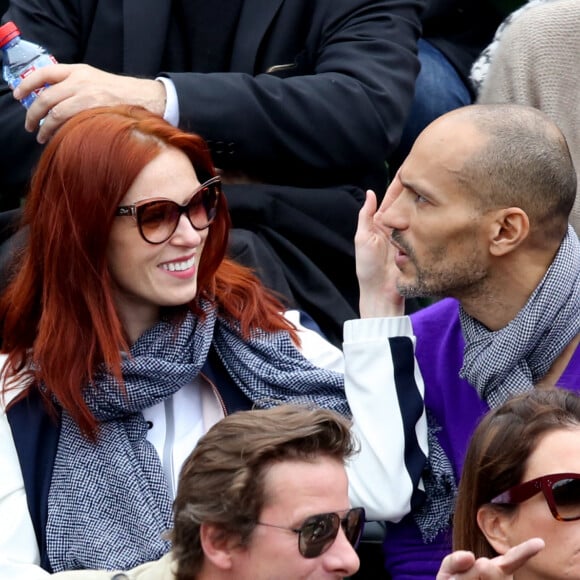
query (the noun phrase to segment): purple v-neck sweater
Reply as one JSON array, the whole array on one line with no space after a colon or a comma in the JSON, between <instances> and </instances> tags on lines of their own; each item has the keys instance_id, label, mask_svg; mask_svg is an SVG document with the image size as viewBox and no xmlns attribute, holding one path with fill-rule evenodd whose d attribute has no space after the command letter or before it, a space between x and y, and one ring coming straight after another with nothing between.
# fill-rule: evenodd
<instances>
[{"instance_id":1,"label":"purple v-neck sweater","mask_svg":"<svg viewBox=\"0 0 580 580\"><path fill-rule=\"evenodd\" d=\"M441 428L438 437L441 445L452 463L457 479L461 471L464 457L471 434L488 407L479 397L474 387L458 376L462 365L464 344L459 317L459 303L453 299L444 299L412 315L412 322L417 341L416 355L425 385L425 404ZM408 516L399 523L389 525L384 546L386 568L395 580L414 579L434 580L442 559L451 550L451 529L444 531L432 543L424 544L412 516ZM560 387L580 392L580 347L574 354L558 383Z\"/></svg>"}]
</instances>

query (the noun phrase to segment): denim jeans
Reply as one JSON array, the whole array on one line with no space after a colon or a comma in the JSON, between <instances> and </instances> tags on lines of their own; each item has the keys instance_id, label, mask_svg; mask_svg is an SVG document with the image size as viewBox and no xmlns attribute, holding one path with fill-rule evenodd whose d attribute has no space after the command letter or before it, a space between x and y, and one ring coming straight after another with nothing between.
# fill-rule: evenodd
<instances>
[{"instance_id":1,"label":"denim jeans","mask_svg":"<svg viewBox=\"0 0 580 580\"><path fill-rule=\"evenodd\" d=\"M418 53L421 69L415 83L415 94L399 146L389 162L389 168L392 176L409 152L415 140L421 131L432 121L441 115L452 110L472 103L472 96L457 71L440 50L424 39L419 39L418 44Z\"/></svg>"}]
</instances>

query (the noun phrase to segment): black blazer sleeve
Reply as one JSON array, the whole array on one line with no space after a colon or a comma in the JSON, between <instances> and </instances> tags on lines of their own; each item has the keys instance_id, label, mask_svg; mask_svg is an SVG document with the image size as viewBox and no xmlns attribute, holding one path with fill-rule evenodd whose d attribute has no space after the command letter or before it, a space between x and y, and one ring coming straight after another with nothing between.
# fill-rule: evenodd
<instances>
[{"instance_id":1,"label":"black blazer sleeve","mask_svg":"<svg viewBox=\"0 0 580 580\"><path fill-rule=\"evenodd\" d=\"M420 13L425 0L279 0L280 7L259 40L255 58L249 65L233 65L229 73L167 73L174 81L179 98L181 127L198 133L211 142L216 165L257 176L260 181L317 187L347 183L363 185L359 177L384 168L384 161L397 144L412 99L414 83L419 67L416 52ZM134 3L115 0L13 0L3 20L14 19L25 38L43 44L62 63L82 62L119 74L138 74L152 78L166 72L144 66L137 72L126 67L128 50L138 51L148 63L156 60L151 56L153 41L147 35L139 36L144 42L138 46L122 45L129 32L135 37L135 17L128 18L125 6ZM23 131L24 110L0 84L0 193L27 180L40 151L33 136ZM138 14L151 25L152 5L160 7L159 0L140 0L147 5ZM240 21L237 35L253 35L251 13ZM251 7L258 13L260 1L244 0L244 11ZM165 36L162 23L152 22ZM292 67L271 68L281 64Z\"/></svg>"},{"instance_id":2,"label":"black blazer sleeve","mask_svg":"<svg viewBox=\"0 0 580 580\"><path fill-rule=\"evenodd\" d=\"M169 74L177 87L182 122L190 129L198 131L208 139L226 144L218 165L252 168L259 172L280 162L302 164L320 172L337 171L338 175L346 170L375 168L385 160L398 143L413 94L415 78L419 68L416 52L421 2L410 0L306 0L314 5L310 27L297 54L287 54L284 61L269 60L269 53L283 54L282 43L287 42L293 33L283 23L293 19L283 15L301 2L286 2L261 49L264 55L254 71L222 74ZM269 67L292 62L296 67L280 71L268 72Z\"/></svg>"}]
</instances>

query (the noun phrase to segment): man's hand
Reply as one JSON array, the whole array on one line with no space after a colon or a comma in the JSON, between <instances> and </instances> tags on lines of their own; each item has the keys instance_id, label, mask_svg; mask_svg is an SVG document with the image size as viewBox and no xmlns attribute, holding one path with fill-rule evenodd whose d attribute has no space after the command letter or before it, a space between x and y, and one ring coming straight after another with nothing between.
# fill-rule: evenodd
<instances>
[{"instance_id":1,"label":"man's hand","mask_svg":"<svg viewBox=\"0 0 580 580\"><path fill-rule=\"evenodd\" d=\"M487 558L481 558L475 559L473 553L466 551L455 551L444 558L438 573L436 580L511 580L514 573L545 546L544 541L539 538L532 538L512 548L503 555L491 559Z\"/></svg>"},{"instance_id":2,"label":"man's hand","mask_svg":"<svg viewBox=\"0 0 580 580\"><path fill-rule=\"evenodd\" d=\"M362 318L390 316L400 316L404 314L404 299L397 291L395 283L397 271L394 261L394 249L390 243L390 230L382 225L380 221L375 219L377 212L377 202L375 193L368 189L365 202L359 213L358 224L355 239L356 270L360 291L360 314Z\"/></svg>"},{"instance_id":3,"label":"man's hand","mask_svg":"<svg viewBox=\"0 0 580 580\"><path fill-rule=\"evenodd\" d=\"M140 105L161 116L164 114L166 94L164 84L158 81L111 74L84 64L55 64L35 71L25 78L13 93L14 98L20 100L36 89L49 85L38 97L27 112L25 124L26 130L32 132L38 129L37 140L40 144L47 142L61 125L71 117L82 110L99 106L126 104ZM45 120L39 128L41 119Z\"/></svg>"}]
</instances>

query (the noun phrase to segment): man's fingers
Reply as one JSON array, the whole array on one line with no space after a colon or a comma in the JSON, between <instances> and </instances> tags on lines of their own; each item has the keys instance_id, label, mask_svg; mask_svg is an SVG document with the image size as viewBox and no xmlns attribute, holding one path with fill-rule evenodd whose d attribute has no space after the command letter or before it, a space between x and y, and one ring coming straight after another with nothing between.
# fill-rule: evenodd
<instances>
[{"instance_id":1,"label":"man's fingers","mask_svg":"<svg viewBox=\"0 0 580 580\"><path fill-rule=\"evenodd\" d=\"M63 64L56 64L44 67L34 71L24 78L19 85L13 92L14 98L20 100L26 96L31 92L48 84L50 85L59 83L69 76L73 65Z\"/></svg>"},{"instance_id":2,"label":"man's fingers","mask_svg":"<svg viewBox=\"0 0 580 580\"><path fill-rule=\"evenodd\" d=\"M377 208L377 202L376 195L373 190L368 189L366 193L365 201L358 215L361 216L366 220L371 220L375 213Z\"/></svg>"},{"instance_id":3,"label":"man's fingers","mask_svg":"<svg viewBox=\"0 0 580 580\"><path fill-rule=\"evenodd\" d=\"M403 189L403 185L400 179L399 174L399 170L397 172L387 189L385 195L381 204L380 211L384 211L389 208L392 203L398 198Z\"/></svg>"},{"instance_id":4,"label":"man's fingers","mask_svg":"<svg viewBox=\"0 0 580 580\"><path fill-rule=\"evenodd\" d=\"M359 212L357 228L355 237L355 241L362 239L372 229L373 223L373 217L376 212L377 202L375 193L371 190L367 190L365 201Z\"/></svg>"},{"instance_id":5,"label":"man's fingers","mask_svg":"<svg viewBox=\"0 0 580 580\"><path fill-rule=\"evenodd\" d=\"M26 113L25 128L27 131L32 132L37 130L42 119L45 119L49 113L61 103L73 95L73 90L68 83L64 82L68 77L72 65L53 65L36 71L26 78L22 83L14 92L14 97L20 99L24 97L33 90L47 86L36 98ZM57 128L67 117L60 119L60 114L55 111L53 115L53 120ZM46 74L45 69L51 69L58 68L60 72L53 75ZM25 83L31 79L35 81L30 84Z\"/></svg>"}]
</instances>

